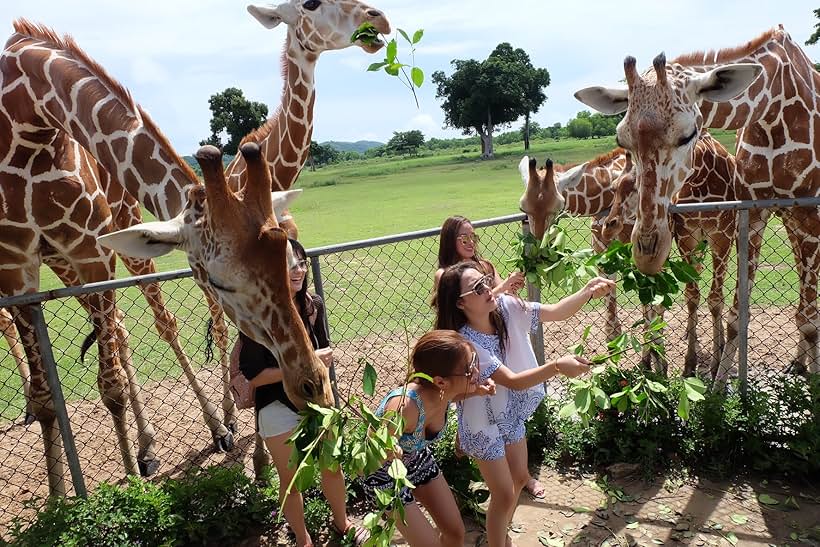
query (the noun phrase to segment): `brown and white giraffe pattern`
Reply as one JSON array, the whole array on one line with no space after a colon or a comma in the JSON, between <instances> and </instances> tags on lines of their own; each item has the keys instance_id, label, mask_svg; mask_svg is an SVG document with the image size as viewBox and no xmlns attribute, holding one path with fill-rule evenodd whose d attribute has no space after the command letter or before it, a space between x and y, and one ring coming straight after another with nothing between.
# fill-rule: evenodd
<instances>
[{"instance_id":1,"label":"brown and white giraffe pattern","mask_svg":"<svg viewBox=\"0 0 820 547\"><path fill-rule=\"evenodd\" d=\"M669 231L665 219L669 199L688 176L692 143L685 140L704 126L739 130L736 158L738 182L736 189L738 199L759 199L816 196L820 194L820 109L817 103L820 76L798 44L781 27L770 30L744 46L732 49L686 55L667 65L662 55L654 62L655 68L642 77L636 73L634 59L628 57L625 67L629 94L622 90L583 90L575 95L594 107L614 112L627 108L627 115L617 130L620 143L634 150L641 197L634 237L636 262L653 271L668 252ZM793 248L800 277L799 299L796 315L799 339L794 364L819 372L817 285L820 268L820 214L817 208L796 208L780 211ZM752 209L750 213L750 247L748 269L751 288L756 272L765 226L772 211ZM729 317L727 341L716 381L723 383L733 365L738 342L737 295ZM594 97L605 99L596 106Z\"/></svg>"},{"instance_id":2,"label":"brown and white giraffe pattern","mask_svg":"<svg viewBox=\"0 0 820 547\"><path fill-rule=\"evenodd\" d=\"M70 164L60 175L61 185L51 186L55 157L83 158L82 153L64 154L65 149L81 145L91 152L106 170L157 217L169 219L181 212L188 190L200 188L192 171L121 86L112 81L99 66L88 58L70 39L62 40L50 31L21 21L16 23L17 32L8 42L0 60L3 94L0 100L0 152L2 171L2 232L0 247L0 294L9 295L37 291L40 263L46 256L60 254L83 281L106 280L114 264L101 265L100 256L113 261L113 254L103 251L94 239L110 229L111 213L99 184L88 183L87 164ZM124 412L127 402L126 387L138 395L138 386L127 380L134 372L118 358L116 315L113 292L90 296L100 348L99 388L114 419L127 472L137 469L126 435ZM60 447L50 398L27 310L13 314L31 366L31 402L43 429L51 493L63 493ZM281 343L300 355L283 366L286 384L303 384L305 376L312 381L315 401L329 403L325 372L302 337L276 329L276 335L260 336L272 330L268 317L254 315L258 306L249 306L245 318L249 334L268 344ZM140 426L141 410L136 410L140 432L140 461L150 464L153 434L147 422ZM245 276L251 285L270 283L277 287L287 287L287 281L264 271L256 280ZM292 304L288 301L280 320L291 320ZM207 293L213 292L206 277L196 279ZM284 261L284 254L263 256ZM299 322L290 321L297 331L303 330ZM281 299L269 305L282 305ZM242 219L243 210L234 214Z\"/></svg>"},{"instance_id":3,"label":"brown and white giraffe pattern","mask_svg":"<svg viewBox=\"0 0 820 547\"><path fill-rule=\"evenodd\" d=\"M691 263L694 257L694 251L701 241L707 242L711 252L713 276L708 299L708 305L712 320L712 352L711 375L715 376L724 345L723 310L723 288L726 278L732 246L736 238L736 213L731 210L672 214L670 219L672 232L682 257ZM707 131L702 131L694 149L693 170L678 193L673 198L673 203L682 204L730 201L735 199L734 181L736 168L734 157L715 139ZM638 205L638 193L634 170L628 168L615 183L615 196L609 213L605 219L602 237L606 244L614 240L628 241L636 220ZM693 375L697 362L697 310L700 299L699 283L686 283L685 294L688 314L686 335L688 344L683 375Z\"/></svg>"}]
</instances>

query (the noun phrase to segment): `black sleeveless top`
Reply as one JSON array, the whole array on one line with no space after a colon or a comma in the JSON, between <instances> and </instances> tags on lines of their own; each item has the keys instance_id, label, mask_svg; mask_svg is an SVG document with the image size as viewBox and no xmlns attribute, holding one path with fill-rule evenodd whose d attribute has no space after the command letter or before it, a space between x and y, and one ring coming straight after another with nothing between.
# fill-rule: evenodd
<instances>
[{"instance_id":1,"label":"black sleeveless top","mask_svg":"<svg viewBox=\"0 0 820 547\"><path fill-rule=\"evenodd\" d=\"M242 342L239 360L239 369L247 379L251 380L266 368L279 368L279 364L273 354L265 347L240 332L239 336ZM323 301L317 294L312 296L315 312L313 321L306 317L301 317L314 349L320 349L329 347L329 342L325 324L325 309ZM255 391L255 407L257 411L275 401L280 402L295 412L299 411L287 397L282 381L257 387Z\"/></svg>"}]
</instances>

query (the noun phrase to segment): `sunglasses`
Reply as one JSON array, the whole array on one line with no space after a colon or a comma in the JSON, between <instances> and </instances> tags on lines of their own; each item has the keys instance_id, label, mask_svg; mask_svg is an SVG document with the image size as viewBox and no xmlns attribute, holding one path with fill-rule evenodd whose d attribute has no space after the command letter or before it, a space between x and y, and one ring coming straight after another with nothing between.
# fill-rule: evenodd
<instances>
[{"instance_id":1,"label":"sunglasses","mask_svg":"<svg viewBox=\"0 0 820 547\"><path fill-rule=\"evenodd\" d=\"M298 260L294 265L290 267L290 271L300 270L306 272L308 269L308 262L305 260Z\"/></svg>"},{"instance_id":2,"label":"sunglasses","mask_svg":"<svg viewBox=\"0 0 820 547\"><path fill-rule=\"evenodd\" d=\"M473 244L479 244L479 236L476 234L469 235L467 234L463 234L455 238L464 245Z\"/></svg>"},{"instance_id":3,"label":"sunglasses","mask_svg":"<svg viewBox=\"0 0 820 547\"><path fill-rule=\"evenodd\" d=\"M468 291L459 295L459 298L462 298L470 294L475 294L480 297L492 288L491 284L491 280L490 276L484 276L475 283L470 291Z\"/></svg>"},{"instance_id":4,"label":"sunglasses","mask_svg":"<svg viewBox=\"0 0 820 547\"><path fill-rule=\"evenodd\" d=\"M465 373L454 374L449 376L458 377L462 376L469 379L475 376L478 371L477 364L478 366L478 358L476 352L473 351L472 354L471 359L468 364Z\"/></svg>"}]
</instances>

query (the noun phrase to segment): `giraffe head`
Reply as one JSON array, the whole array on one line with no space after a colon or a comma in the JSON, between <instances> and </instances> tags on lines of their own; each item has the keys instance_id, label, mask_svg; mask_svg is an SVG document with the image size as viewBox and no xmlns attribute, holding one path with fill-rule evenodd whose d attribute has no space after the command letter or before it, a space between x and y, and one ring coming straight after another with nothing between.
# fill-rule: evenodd
<instances>
[{"instance_id":1,"label":"giraffe head","mask_svg":"<svg viewBox=\"0 0 820 547\"><path fill-rule=\"evenodd\" d=\"M306 400L326 407L333 403L327 368L318 360L294 305L289 286L289 268L296 264L284 230L278 226L274 212L282 203L273 204L271 198L271 175L257 143L244 143L239 149L248 166L248 182L242 199L230 190L224 175L221 152L213 146L203 146L195 155L203 171L204 186L197 185L189 191L186 207L178 217L169 221L146 223L100 237L99 242L126 256L155 257L179 247L186 252L197 283L211 294L241 331L273 352L283 372L285 392L295 405L302 406ZM286 201L292 193L275 193L274 201L281 195Z\"/></svg>"},{"instance_id":2,"label":"giraffe head","mask_svg":"<svg viewBox=\"0 0 820 547\"><path fill-rule=\"evenodd\" d=\"M625 224L634 224L638 205L638 197L634 167L630 153L626 153L626 162L622 174L612 183L615 191L608 215L604 219L601 235L604 242L608 244L618 237Z\"/></svg>"},{"instance_id":3,"label":"giraffe head","mask_svg":"<svg viewBox=\"0 0 820 547\"><path fill-rule=\"evenodd\" d=\"M641 272L653 275L661 270L670 250L672 238L668 220L668 208L674 195L679 191L692 169L694 147L703 125L700 103L704 100L719 103L729 101L747 89L761 73L764 67L755 63L724 64L702 73L678 64L667 65L665 57L662 53L653 60L653 67L642 76L637 71L635 58L627 57L624 63L627 89L587 88L574 94L580 101L605 114L627 113L617 128L617 143L632 152L638 196L637 220L632 235L634 261Z\"/></svg>"},{"instance_id":4,"label":"giraffe head","mask_svg":"<svg viewBox=\"0 0 820 547\"><path fill-rule=\"evenodd\" d=\"M286 24L292 42L298 44L306 51L317 55L323 51L343 49L352 45L351 36L364 23L371 23L380 34L389 34L391 30L390 23L383 13L358 0L291 0L275 6L265 6L249 5L247 9L264 27L271 29L282 23ZM372 43L354 42L368 53L374 53L383 47L383 42L379 40Z\"/></svg>"},{"instance_id":5,"label":"giraffe head","mask_svg":"<svg viewBox=\"0 0 820 547\"><path fill-rule=\"evenodd\" d=\"M520 210L528 216L531 232L536 238L541 239L546 231L564 207L565 202L563 196L558 192L556 182L556 168L551 160L547 159L545 165L542 169L537 169L537 159L524 156L519 164L519 169L525 189L519 203Z\"/></svg>"}]
</instances>

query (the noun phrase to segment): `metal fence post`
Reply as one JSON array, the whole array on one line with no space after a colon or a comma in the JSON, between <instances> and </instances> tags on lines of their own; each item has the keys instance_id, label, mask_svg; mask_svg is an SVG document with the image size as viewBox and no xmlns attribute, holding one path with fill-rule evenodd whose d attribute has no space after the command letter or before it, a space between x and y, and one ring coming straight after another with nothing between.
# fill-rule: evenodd
<instances>
[{"instance_id":1,"label":"metal fence post","mask_svg":"<svg viewBox=\"0 0 820 547\"><path fill-rule=\"evenodd\" d=\"M63 446L70 471L75 492L78 496L87 497L87 492L82 473L73 434L67 412L64 398L43 312L40 303L30 305L30 309L40 354L45 371L60 431Z\"/></svg>"},{"instance_id":2,"label":"metal fence post","mask_svg":"<svg viewBox=\"0 0 820 547\"><path fill-rule=\"evenodd\" d=\"M738 374L741 393L745 394L747 389L748 367L748 331L750 311L749 277L748 273L749 253L749 209L741 209L738 213L738 304L738 341L739 345L738 352Z\"/></svg>"},{"instance_id":3,"label":"metal fence post","mask_svg":"<svg viewBox=\"0 0 820 547\"><path fill-rule=\"evenodd\" d=\"M543 366L545 362L544 335L543 324L539 322L536 333L531 333L530 337L537 361L539 366ZM531 283L527 280L527 300L531 302L541 302L541 297L540 289L535 285ZM524 235L531 234L528 221L526 218L522 222L522 231Z\"/></svg>"},{"instance_id":4,"label":"metal fence post","mask_svg":"<svg viewBox=\"0 0 820 547\"><path fill-rule=\"evenodd\" d=\"M323 286L323 282L321 272L320 261L318 256L311 256L310 260L316 294L322 298L326 303ZM329 374L335 405L338 409L340 406L340 399L335 368L335 359L329 367ZM323 319L325 328L328 335L328 339L330 339L330 331L327 316L327 306L325 306L326 312Z\"/></svg>"}]
</instances>

